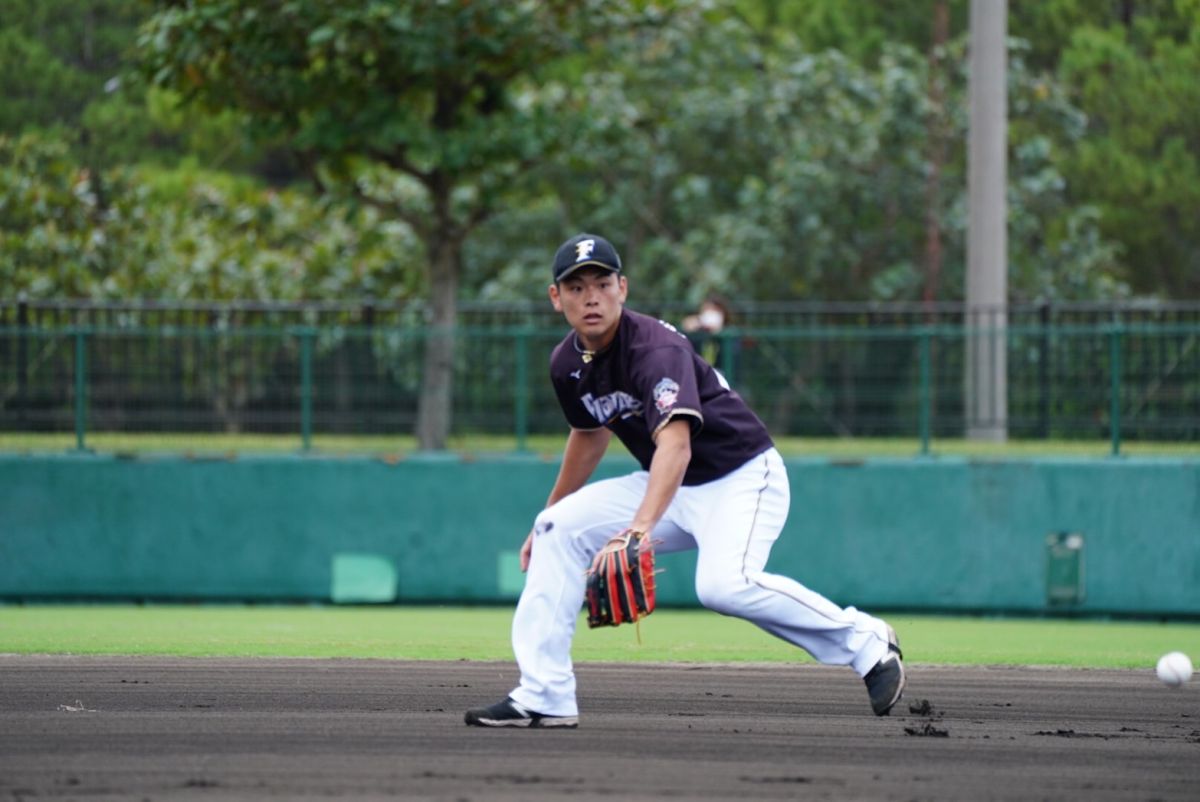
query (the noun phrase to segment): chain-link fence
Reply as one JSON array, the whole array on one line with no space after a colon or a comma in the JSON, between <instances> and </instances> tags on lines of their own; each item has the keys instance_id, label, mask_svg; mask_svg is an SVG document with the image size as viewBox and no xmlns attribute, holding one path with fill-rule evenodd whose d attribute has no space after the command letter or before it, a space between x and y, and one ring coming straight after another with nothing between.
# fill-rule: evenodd
<instances>
[{"instance_id":1,"label":"chain-link fence","mask_svg":"<svg viewBox=\"0 0 1200 802\"><path fill-rule=\"evenodd\" d=\"M1008 305L1004 308L967 308L963 303L865 302L727 301L732 323L744 329L835 327L871 328L941 325L971 328L989 328L1002 319L1012 326L1100 325L1110 323L1139 324L1200 324L1200 301L1050 302ZM297 326L334 327L404 327L425 324L431 316L428 306L420 301L389 303L380 301L296 302L152 302L142 301L116 302L0 299L0 326L56 329L71 325L118 328L204 328L225 329ZM459 302L458 321L466 327L525 326L555 328L563 322L545 298L518 302ZM680 303L647 303L640 300L632 305L640 311L677 324L694 308Z\"/></svg>"},{"instance_id":2,"label":"chain-link fence","mask_svg":"<svg viewBox=\"0 0 1200 802\"><path fill-rule=\"evenodd\" d=\"M137 321L80 322L74 314L50 324L0 327L0 432L73 432L80 445L94 432L290 434L306 445L314 434L381 435L409 434L415 425L425 339L452 335L455 343L453 432L516 436L563 432L564 423L546 374L547 355L565 332L562 321L461 325L451 334L433 332L416 321L335 323L315 313L321 325L281 324L281 319L264 318L250 325L228 309L214 322L212 310L174 311L175 324L141 309ZM960 438L972 425L984 423L1002 428L1010 438L1104 439L1118 449L1121 439L1200 442L1200 322L1147 322L1128 317L1088 323L1025 321L1019 315L1008 325L964 327L962 321L835 325L813 318L805 325L737 326L698 344L778 436ZM966 379L973 353L985 363L972 369L987 373L989 360L1003 357L1004 403L969 417Z\"/></svg>"}]
</instances>

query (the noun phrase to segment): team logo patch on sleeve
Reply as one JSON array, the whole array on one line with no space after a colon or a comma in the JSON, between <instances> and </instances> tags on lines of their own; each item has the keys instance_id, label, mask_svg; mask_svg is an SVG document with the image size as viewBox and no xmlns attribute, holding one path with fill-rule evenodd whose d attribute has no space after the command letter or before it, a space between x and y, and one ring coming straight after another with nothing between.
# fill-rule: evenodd
<instances>
[{"instance_id":1,"label":"team logo patch on sleeve","mask_svg":"<svg viewBox=\"0 0 1200 802\"><path fill-rule=\"evenodd\" d=\"M653 396L655 405L659 413L664 413L674 406L677 400L679 391L679 384L669 377L664 377L658 382L653 391Z\"/></svg>"}]
</instances>

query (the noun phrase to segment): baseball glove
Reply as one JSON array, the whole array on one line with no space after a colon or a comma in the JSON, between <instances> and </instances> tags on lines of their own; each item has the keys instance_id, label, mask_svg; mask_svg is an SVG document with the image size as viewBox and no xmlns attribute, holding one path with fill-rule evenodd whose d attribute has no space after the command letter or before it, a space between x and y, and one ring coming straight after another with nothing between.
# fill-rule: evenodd
<instances>
[{"instance_id":1,"label":"baseball glove","mask_svg":"<svg viewBox=\"0 0 1200 802\"><path fill-rule=\"evenodd\" d=\"M614 626L628 622L637 622L639 618L650 614L655 609L654 554L652 542L646 534L628 528L609 541L599 553L593 570L589 573L586 589L589 627Z\"/></svg>"}]
</instances>

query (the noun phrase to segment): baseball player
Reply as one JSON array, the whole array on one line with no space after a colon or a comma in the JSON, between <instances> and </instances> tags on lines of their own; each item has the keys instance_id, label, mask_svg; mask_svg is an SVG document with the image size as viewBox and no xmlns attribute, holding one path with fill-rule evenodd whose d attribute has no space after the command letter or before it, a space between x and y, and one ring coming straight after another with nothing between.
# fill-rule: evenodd
<instances>
[{"instance_id":1,"label":"baseball player","mask_svg":"<svg viewBox=\"0 0 1200 802\"><path fill-rule=\"evenodd\" d=\"M570 429L557 479L519 554L527 579L515 612L511 636L521 681L508 697L488 707L468 710L466 724L490 727L577 727L579 716L570 647L585 593L586 573L595 556L616 533L629 529L650 535L660 552L697 549L695 589L704 607L747 620L827 664L848 665L865 680L874 714L886 715L904 692L905 675L896 635L886 622L850 607L842 608L794 580L764 571L772 545L785 525L790 495L785 466L762 422L680 333L666 323L624 308L628 287L617 250L603 237L584 233L567 240L555 254L549 300L573 329L550 355L550 376ZM615 434L642 466L640 472L586 484Z\"/></svg>"}]
</instances>

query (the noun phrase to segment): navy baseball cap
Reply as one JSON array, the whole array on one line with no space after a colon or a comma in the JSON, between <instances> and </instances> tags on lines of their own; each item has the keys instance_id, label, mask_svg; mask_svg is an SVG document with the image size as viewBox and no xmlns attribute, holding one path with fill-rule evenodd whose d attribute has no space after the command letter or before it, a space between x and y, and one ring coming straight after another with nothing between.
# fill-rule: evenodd
<instances>
[{"instance_id":1,"label":"navy baseball cap","mask_svg":"<svg viewBox=\"0 0 1200 802\"><path fill-rule=\"evenodd\" d=\"M616 250L609 241L598 235L583 233L574 236L562 244L556 252L553 269L554 282L558 283L583 267L598 267L616 273L622 270L621 260Z\"/></svg>"}]
</instances>

